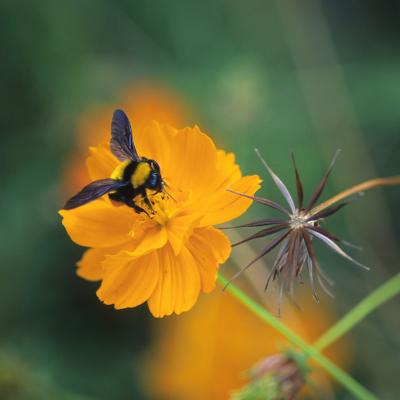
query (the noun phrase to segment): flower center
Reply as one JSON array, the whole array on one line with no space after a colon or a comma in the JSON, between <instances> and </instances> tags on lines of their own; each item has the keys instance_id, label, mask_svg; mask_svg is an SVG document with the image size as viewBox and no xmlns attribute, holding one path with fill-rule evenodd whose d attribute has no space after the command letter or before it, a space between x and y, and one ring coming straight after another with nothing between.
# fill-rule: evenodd
<instances>
[{"instance_id":1,"label":"flower center","mask_svg":"<svg viewBox=\"0 0 400 400\"><path fill-rule=\"evenodd\" d=\"M292 229L299 229L304 227L308 225L312 226L314 225L316 221L312 220L308 220L310 216L302 210L296 209L294 213L291 215L290 220L289 222Z\"/></svg>"},{"instance_id":2,"label":"flower center","mask_svg":"<svg viewBox=\"0 0 400 400\"><path fill-rule=\"evenodd\" d=\"M149 214L148 215L142 214L145 219L149 218L156 223L161 225L165 225L181 211L185 204L186 196L182 193L174 193L173 197L165 192L156 193L147 190L147 195L152 205L151 209L146 203L143 198L139 197L134 201Z\"/></svg>"}]
</instances>

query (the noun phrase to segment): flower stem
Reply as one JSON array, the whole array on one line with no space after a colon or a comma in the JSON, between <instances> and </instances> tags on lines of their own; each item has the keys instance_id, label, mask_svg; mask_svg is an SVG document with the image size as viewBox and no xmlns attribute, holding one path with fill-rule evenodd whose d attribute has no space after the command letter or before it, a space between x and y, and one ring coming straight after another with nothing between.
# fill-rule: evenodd
<instances>
[{"instance_id":1,"label":"flower stem","mask_svg":"<svg viewBox=\"0 0 400 400\"><path fill-rule=\"evenodd\" d=\"M324 356L315 348L311 345L307 343L300 337L285 325L277 318L257 303L233 284L231 282L225 289L257 316L275 329L288 339L292 344L298 347L303 351L305 355L311 357L333 377L358 399L363 400L376 400L376 397L344 371ZM224 288L229 280L220 274L218 276L218 280Z\"/></svg>"},{"instance_id":2,"label":"flower stem","mask_svg":"<svg viewBox=\"0 0 400 400\"><path fill-rule=\"evenodd\" d=\"M388 281L379 287L365 298L329 329L314 343L314 346L317 350L322 351L336 341L345 334L352 328L369 314L385 302L400 293L400 272Z\"/></svg>"}]
</instances>

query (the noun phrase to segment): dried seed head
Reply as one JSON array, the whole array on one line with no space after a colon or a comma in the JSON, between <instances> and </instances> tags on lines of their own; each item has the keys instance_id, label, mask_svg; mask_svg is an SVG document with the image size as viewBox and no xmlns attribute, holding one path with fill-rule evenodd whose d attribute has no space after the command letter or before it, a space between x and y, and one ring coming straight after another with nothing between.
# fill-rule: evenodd
<instances>
[{"instance_id":1,"label":"dried seed head","mask_svg":"<svg viewBox=\"0 0 400 400\"><path fill-rule=\"evenodd\" d=\"M300 357L289 354L280 353L267 357L255 365L249 372L252 381L239 391L232 396L232 400L269 399L277 399L290 400L295 398L306 382L306 378L310 369L306 368L305 362L301 362Z\"/></svg>"},{"instance_id":2,"label":"dried seed head","mask_svg":"<svg viewBox=\"0 0 400 400\"><path fill-rule=\"evenodd\" d=\"M307 206L303 208L303 187L293 154L292 157L295 173L298 203L296 208L292 196L283 182L272 170L261 156L260 152L256 150L257 154L288 204L290 210L268 199L246 195L229 190L238 195L253 199L258 203L278 211L285 216L285 219L268 218L241 225L237 227L263 227L263 229L233 245L236 246L251 240L277 235L265 245L257 257L233 276L230 282L260 259L279 246L278 252L266 282L266 290L271 280L278 282L279 289L278 308L278 314L280 314L280 307L284 293L292 300L294 295L294 286L297 281L303 281L302 276L303 271L306 266L314 299L318 302L317 285L328 295L333 297L330 288L334 283L322 270L318 262L314 248L313 239L318 239L333 251L365 269L369 269L356 261L341 248L338 244L349 244L320 226L321 221L331 216L349 203L349 201L334 205L330 203L323 207L314 207L325 187L339 153L337 151L327 171L311 196Z\"/></svg>"}]
</instances>

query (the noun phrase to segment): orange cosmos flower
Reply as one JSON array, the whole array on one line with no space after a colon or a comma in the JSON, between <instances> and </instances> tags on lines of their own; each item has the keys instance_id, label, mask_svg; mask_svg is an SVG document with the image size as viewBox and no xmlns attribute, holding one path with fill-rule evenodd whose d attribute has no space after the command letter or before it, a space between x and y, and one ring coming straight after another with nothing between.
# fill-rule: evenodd
<instances>
[{"instance_id":1,"label":"orange cosmos flower","mask_svg":"<svg viewBox=\"0 0 400 400\"><path fill-rule=\"evenodd\" d=\"M217 150L212 140L197 127L178 129L154 122L146 127L138 127L134 132L135 145L139 155L156 160L160 166L162 175L171 188L173 197L165 196L161 193L152 196L156 215L137 214L126 205L116 206L106 196L73 210L62 210L63 224L73 241L80 245L90 247L78 264L78 275L88 280L101 281L97 296L106 304L112 304L118 309L138 306L146 301L152 314L159 317L189 310L197 300L200 291L209 292L214 288L219 265L225 262L230 253L230 243L226 236L212 225L223 223L237 217L247 210L251 203L249 199L236 196L225 189L229 188L251 195L259 188L260 180L258 176L242 176L233 154ZM121 164L110 152L108 142L90 149L91 153L86 162L91 180L109 178Z\"/></svg>"},{"instance_id":2,"label":"orange cosmos flower","mask_svg":"<svg viewBox=\"0 0 400 400\"><path fill-rule=\"evenodd\" d=\"M195 309L177 319L172 318L167 321L155 321L155 343L146 358L143 378L150 398L182 400L186 399L197 400L217 400L230 398L231 393L245 385L249 380L246 373L253 365L278 351L284 350L290 344L280 333L262 321L233 297L216 289L212 294L201 299ZM308 312L299 312L289 303L285 305L285 312L281 318L284 323L310 344L318 338L336 319L329 299L323 298L318 305L312 301L306 290L299 295ZM342 340L327 350L326 354L339 366L349 366L351 355L348 339ZM315 383L317 391L324 393L331 392L330 377L314 364L310 380ZM305 388L298 398L309 398L310 393Z\"/></svg>"}]
</instances>

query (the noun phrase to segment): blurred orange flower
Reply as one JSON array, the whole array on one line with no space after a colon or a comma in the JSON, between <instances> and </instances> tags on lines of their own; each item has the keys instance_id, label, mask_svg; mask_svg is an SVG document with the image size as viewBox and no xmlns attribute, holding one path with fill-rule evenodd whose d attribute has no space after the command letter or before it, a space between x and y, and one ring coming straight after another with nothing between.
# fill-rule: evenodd
<instances>
[{"instance_id":1,"label":"blurred orange flower","mask_svg":"<svg viewBox=\"0 0 400 400\"><path fill-rule=\"evenodd\" d=\"M178 319L172 318L167 321L155 321L155 343L147 356L144 381L148 383L147 390L151 398L181 400L185 399L198 400L215 400L228 399L230 394L247 383L245 372L262 359L283 349L288 343L278 332L268 326L230 295L217 290L210 295L202 299L194 310ZM312 342L331 325L335 318L328 305L323 302L317 305L310 299L302 297L306 312L300 312L289 304L285 305L285 312L281 319L289 327L307 341ZM348 343L341 341L326 353L331 359L342 366L349 361ZM329 391L329 379L321 370L315 369L310 377L325 393Z\"/></svg>"},{"instance_id":2,"label":"blurred orange flower","mask_svg":"<svg viewBox=\"0 0 400 400\"><path fill-rule=\"evenodd\" d=\"M90 181L87 171L82 166L87 156L87 149L95 143L105 142L109 140L110 132L110 118L115 108L123 108L128 114L133 116L133 129L146 125L154 120L177 127L185 127L191 120L191 112L186 102L171 89L157 82L145 81L127 88L119 97L119 101L112 105L93 107L82 115L77 125L77 134L76 145L66 166L64 184L64 190L69 194L74 194Z\"/></svg>"},{"instance_id":3,"label":"blurred orange flower","mask_svg":"<svg viewBox=\"0 0 400 400\"><path fill-rule=\"evenodd\" d=\"M83 278L102 281L97 295L105 304L112 304L118 309L137 306L147 301L151 314L160 317L189 310L195 303L200 291L209 292L214 288L219 265L225 262L230 253L230 242L224 234L212 225L226 222L241 215L252 204L249 199L236 196L225 190L231 188L251 195L259 188L260 180L257 175L242 177L239 166L235 162L233 154L217 150L212 140L197 127L180 129L180 130L154 122L144 127L138 125L134 131L134 142L139 155L158 161L164 178L173 190L173 197L165 196L161 193L152 196L155 213L151 218L145 214L137 214L127 206L116 206L106 196L75 209L60 211L65 228L73 241L80 245L90 247L78 264L78 274ZM91 154L87 160L88 171L92 181L110 177L120 163L112 154L107 143L91 148Z\"/></svg>"}]
</instances>

